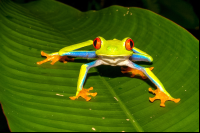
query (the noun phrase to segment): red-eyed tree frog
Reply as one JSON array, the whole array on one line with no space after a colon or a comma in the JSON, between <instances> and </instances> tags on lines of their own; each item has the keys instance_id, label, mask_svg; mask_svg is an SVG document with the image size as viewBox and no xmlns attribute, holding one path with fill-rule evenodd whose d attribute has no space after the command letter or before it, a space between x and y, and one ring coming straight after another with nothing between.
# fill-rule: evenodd
<instances>
[{"instance_id":1,"label":"red-eyed tree frog","mask_svg":"<svg viewBox=\"0 0 200 133\"><path fill-rule=\"evenodd\" d=\"M68 62L65 60L73 60L72 58L68 58L68 56L73 57L77 57L97 59L97 60L91 62L86 64L83 64L81 67L77 85L77 91L75 96L70 97L71 100L74 100L81 96L82 97L88 101L92 98L87 95L92 95L93 97L97 95L97 93L90 93L88 92L94 88L92 86L88 89L84 89L83 86L84 83L89 69L100 65L122 66L126 66L127 67L122 67L121 72L124 73L132 73L131 77L134 77L136 75L140 75L143 79L147 78L158 88L155 90L151 90L153 89L149 88L149 91L157 95L153 98L150 97L149 99L152 103L155 99L159 99L162 101L161 102L160 106L164 107L165 105L165 101L169 100L173 101L177 104L180 100L181 99L176 99L171 96L165 89L161 82L159 80L152 72L153 67L149 68L146 68L138 65L133 62L139 61L150 62L154 61L153 60L151 56L135 47L134 48L134 43L132 39L128 37L121 40L116 39L110 40L106 40L102 37L99 36L93 40L89 40L85 42L80 43L69 46L63 48L57 52L49 54L47 54L42 51L40 55L48 57L45 60L37 62L38 66L39 65L48 61L52 61L51 63L52 65L59 60L64 62L64 63ZM86 46L93 45L96 50L97 51L75 51L78 49Z\"/></svg>"}]
</instances>

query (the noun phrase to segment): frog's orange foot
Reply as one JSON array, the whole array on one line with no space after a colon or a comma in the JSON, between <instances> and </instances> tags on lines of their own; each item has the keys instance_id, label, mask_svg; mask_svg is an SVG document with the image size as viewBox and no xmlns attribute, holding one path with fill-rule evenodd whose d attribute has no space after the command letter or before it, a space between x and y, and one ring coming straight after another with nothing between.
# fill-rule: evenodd
<instances>
[{"instance_id":1,"label":"frog's orange foot","mask_svg":"<svg viewBox=\"0 0 200 133\"><path fill-rule=\"evenodd\" d=\"M159 99L161 100L161 104L160 105L161 107L165 107L165 102L168 100L175 101L173 102L177 103L181 100L179 99L181 98L175 99L167 95L158 88L155 90L151 90L153 89L149 88L149 92L153 92L151 93L156 94L156 96L152 98L150 96L149 99L151 102L154 102L154 100Z\"/></svg>"},{"instance_id":2,"label":"frog's orange foot","mask_svg":"<svg viewBox=\"0 0 200 133\"><path fill-rule=\"evenodd\" d=\"M68 97L72 100L78 99L79 96L80 98L80 96L85 99L87 100L85 101L88 101L92 98L87 96L90 95L94 97L97 95L97 92L93 93L89 93L90 90L93 90L93 87L88 88L90 89L84 89L83 87L81 91L79 91L78 95L70 97Z\"/></svg>"},{"instance_id":3,"label":"frog's orange foot","mask_svg":"<svg viewBox=\"0 0 200 133\"><path fill-rule=\"evenodd\" d=\"M52 66L55 62L59 61L60 57L59 55L50 55L42 51L41 50L41 55L44 56L48 57L45 59L45 60L37 62L38 65L40 65L49 61L53 61L51 63Z\"/></svg>"},{"instance_id":4,"label":"frog's orange foot","mask_svg":"<svg viewBox=\"0 0 200 133\"><path fill-rule=\"evenodd\" d=\"M142 71L132 68L128 67L121 67L121 72L124 73L131 73L131 77L134 77L135 75L139 75L143 78L141 79L147 79L147 78L143 73ZM153 67L148 68L151 70L152 70L155 68Z\"/></svg>"},{"instance_id":5,"label":"frog's orange foot","mask_svg":"<svg viewBox=\"0 0 200 133\"><path fill-rule=\"evenodd\" d=\"M50 63L52 65L56 63L58 61L60 61L58 60L65 62L63 63L67 63L67 61L65 60L71 61L75 60L73 58L69 58L66 56L54 55L50 55L42 51L41 50L41 55L44 56L48 57L45 59L45 60L37 62L38 65L40 65L49 61L53 61Z\"/></svg>"}]
</instances>

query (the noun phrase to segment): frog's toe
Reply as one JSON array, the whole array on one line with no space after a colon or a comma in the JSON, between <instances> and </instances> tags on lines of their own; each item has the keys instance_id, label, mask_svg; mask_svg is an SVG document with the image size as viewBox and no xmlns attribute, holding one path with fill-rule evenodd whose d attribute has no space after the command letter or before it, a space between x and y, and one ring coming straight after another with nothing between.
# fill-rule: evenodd
<instances>
[{"instance_id":1,"label":"frog's toe","mask_svg":"<svg viewBox=\"0 0 200 133\"><path fill-rule=\"evenodd\" d=\"M91 100L91 97L90 97L83 98L87 101Z\"/></svg>"},{"instance_id":2,"label":"frog's toe","mask_svg":"<svg viewBox=\"0 0 200 133\"><path fill-rule=\"evenodd\" d=\"M139 75L143 78L141 79L147 79L147 78L141 70L140 72L140 70L128 67L121 67L121 72L124 73L131 73L131 76L129 77L135 77L133 76ZM152 70L155 68L153 67L148 68L151 70Z\"/></svg>"},{"instance_id":3,"label":"frog's toe","mask_svg":"<svg viewBox=\"0 0 200 133\"><path fill-rule=\"evenodd\" d=\"M93 87L88 88L90 89L86 89L82 88L82 90L78 92L79 93L75 96L71 97L68 97L72 100L78 99L78 97L82 97L83 98L87 101L92 100L90 99L92 98L87 96L90 95L94 97L97 95L97 92L93 93L89 93L90 90L93 90Z\"/></svg>"},{"instance_id":4,"label":"frog's toe","mask_svg":"<svg viewBox=\"0 0 200 133\"><path fill-rule=\"evenodd\" d=\"M154 68L155 67L152 67L148 68L152 71Z\"/></svg>"},{"instance_id":5,"label":"frog's toe","mask_svg":"<svg viewBox=\"0 0 200 133\"><path fill-rule=\"evenodd\" d=\"M38 65L40 65L47 62L52 60L54 58L47 57L49 58L47 58L44 60L37 62ZM51 62L52 66L54 63L52 64Z\"/></svg>"},{"instance_id":6,"label":"frog's toe","mask_svg":"<svg viewBox=\"0 0 200 133\"><path fill-rule=\"evenodd\" d=\"M42 51L41 50L41 55L44 56L48 57L42 61L37 62L38 65L40 65L49 61L52 61L51 64L52 65L56 62L60 60L60 56L58 55L50 55Z\"/></svg>"},{"instance_id":7,"label":"frog's toe","mask_svg":"<svg viewBox=\"0 0 200 133\"><path fill-rule=\"evenodd\" d=\"M155 98L148 97L150 98L148 99L152 102L156 101L155 100Z\"/></svg>"},{"instance_id":8,"label":"frog's toe","mask_svg":"<svg viewBox=\"0 0 200 133\"><path fill-rule=\"evenodd\" d=\"M48 56L48 54L42 51L41 50L41 55L44 56Z\"/></svg>"},{"instance_id":9,"label":"frog's toe","mask_svg":"<svg viewBox=\"0 0 200 133\"><path fill-rule=\"evenodd\" d=\"M91 88L85 89L87 92L94 89L92 88L94 87L89 87Z\"/></svg>"},{"instance_id":10,"label":"frog's toe","mask_svg":"<svg viewBox=\"0 0 200 133\"><path fill-rule=\"evenodd\" d=\"M171 100L174 101L176 103L178 103L180 100L180 98L176 99Z\"/></svg>"},{"instance_id":11,"label":"frog's toe","mask_svg":"<svg viewBox=\"0 0 200 133\"><path fill-rule=\"evenodd\" d=\"M149 99L151 102L154 102L154 100L159 99L161 100L161 102L160 106L162 107L165 107L165 102L168 100L175 101L173 102L178 103L180 100L180 98L177 99L173 98L172 97L167 95L158 88L155 90L151 90L153 89L149 88L149 92L153 92L151 93L156 94L156 96L152 98L150 96Z\"/></svg>"},{"instance_id":12,"label":"frog's toe","mask_svg":"<svg viewBox=\"0 0 200 133\"><path fill-rule=\"evenodd\" d=\"M90 96L91 94L94 98L97 94L97 92L93 93L90 93Z\"/></svg>"},{"instance_id":13,"label":"frog's toe","mask_svg":"<svg viewBox=\"0 0 200 133\"><path fill-rule=\"evenodd\" d=\"M60 61L64 62L62 63L67 63L69 61L74 61L74 58L70 58L66 56L61 56L60 59Z\"/></svg>"},{"instance_id":14,"label":"frog's toe","mask_svg":"<svg viewBox=\"0 0 200 133\"><path fill-rule=\"evenodd\" d=\"M52 65L56 63L56 62L60 60L60 56L58 55L54 55L53 57L52 55L51 61L53 62L49 63Z\"/></svg>"},{"instance_id":15,"label":"frog's toe","mask_svg":"<svg viewBox=\"0 0 200 133\"><path fill-rule=\"evenodd\" d=\"M73 97L68 97L72 100L74 100L78 98L75 96L71 96Z\"/></svg>"},{"instance_id":16,"label":"frog's toe","mask_svg":"<svg viewBox=\"0 0 200 133\"><path fill-rule=\"evenodd\" d=\"M165 107L165 105L162 101L160 105L161 107Z\"/></svg>"}]
</instances>

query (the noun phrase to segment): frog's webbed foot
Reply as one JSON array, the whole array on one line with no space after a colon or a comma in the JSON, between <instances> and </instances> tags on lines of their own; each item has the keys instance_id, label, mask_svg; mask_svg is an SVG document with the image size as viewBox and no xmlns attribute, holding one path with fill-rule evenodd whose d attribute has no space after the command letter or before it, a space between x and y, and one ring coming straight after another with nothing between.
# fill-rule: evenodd
<instances>
[{"instance_id":1,"label":"frog's webbed foot","mask_svg":"<svg viewBox=\"0 0 200 133\"><path fill-rule=\"evenodd\" d=\"M48 57L45 59L45 60L37 62L38 65L40 65L46 62L51 61L52 61L51 64L52 65L58 61L60 61L58 60L65 62L63 63L67 63L67 61L65 60L71 61L75 60L73 58L69 58L66 56L54 55L50 55L46 53L45 54L42 50L41 52L41 55L44 56Z\"/></svg>"},{"instance_id":2,"label":"frog's webbed foot","mask_svg":"<svg viewBox=\"0 0 200 133\"><path fill-rule=\"evenodd\" d=\"M79 96L80 98L80 96L85 99L87 100L85 101L88 101L92 98L87 96L90 95L94 97L97 95L97 92L93 93L89 93L90 90L93 90L93 87L88 88L90 89L86 89L82 88L81 92L80 90L79 92L76 96L68 97L72 100L78 99Z\"/></svg>"},{"instance_id":3,"label":"frog's webbed foot","mask_svg":"<svg viewBox=\"0 0 200 133\"><path fill-rule=\"evenodd\" d=\"M147 79L147 78L141 70L140 72L140 70L128 67L121 67L121 72L124 73L131 73L131 77L133 77L137 75L139 75L143 78L141 79ZM155 68L153 67L148 68L151 70L152 70Z\"/></svg>"},{"instance_id":4,"label":"frog's webbed foot","mask_svg":"<svg viewBox=\"0 0 200 133\"><path fill-rule=\"evenodd\" d=\"M176 99L171 97L167 95L158 88L155 90L151 90L153 89L149 88L149 92L153 92L151 93L156 94L156 96L152 98L150 96L149 99L151 102L154 102L154 100L159 99L161 100L161 104L160 105L161 107L165 107L165 102L168 100L175 101L173 102L178 103L180 100L180 98Z\"/></svg>"}]
</instances>

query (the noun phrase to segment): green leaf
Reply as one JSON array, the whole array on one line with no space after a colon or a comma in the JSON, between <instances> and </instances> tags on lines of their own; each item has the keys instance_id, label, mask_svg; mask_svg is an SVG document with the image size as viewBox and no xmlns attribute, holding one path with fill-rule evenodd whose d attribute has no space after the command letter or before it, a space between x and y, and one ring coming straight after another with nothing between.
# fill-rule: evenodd
<instances>
[{"instance_id":1,"label":"green leaf","mask_svg":"<svg viewBox=\"0 0 200 133\"><path fill-rule=\"evenodd\" d=\"M183 131L187 132L199 130L199 41L184 29L172 22L148 10L137 8L127 8L119 6L114 6L98 11L81 12L71 7L52 0L42 0L34 1L24 4L17 4L9 0L0 0L0 100L11 131L99 131L146 131L150 132L173 131ZM143 80L139 78L131 78L125 75L120 72L120 67L104 66L93 68L89 71L84 87L87 88L93 86L98 95L87 102L83 98L73 101L68 97L75 95L78 76L81 65L93 60L80 59L76 58L74 62L69 62L66 64L59 62L51 66L49 62L38 66L36 62L44 59L40 54L41 50L48 52L55 52L66 46L96 38L96 36L101 36L108 40L113 38L122 39L126 37L130 37L135 41L135 46L151 55L154 59L154 64L144 64L140 63L141 66L149 67L154 66L153 72L160 80L171 95L176 98L182 98L178 104L168 100L165 108L159 106L160 102L159 99L153 103L149 102L148 98L155 96L148 92L149 87L155 87L147 80ZM83 48L85 50L90 50L94 48L91 46Z\"/></svg>"}]
</instances>

